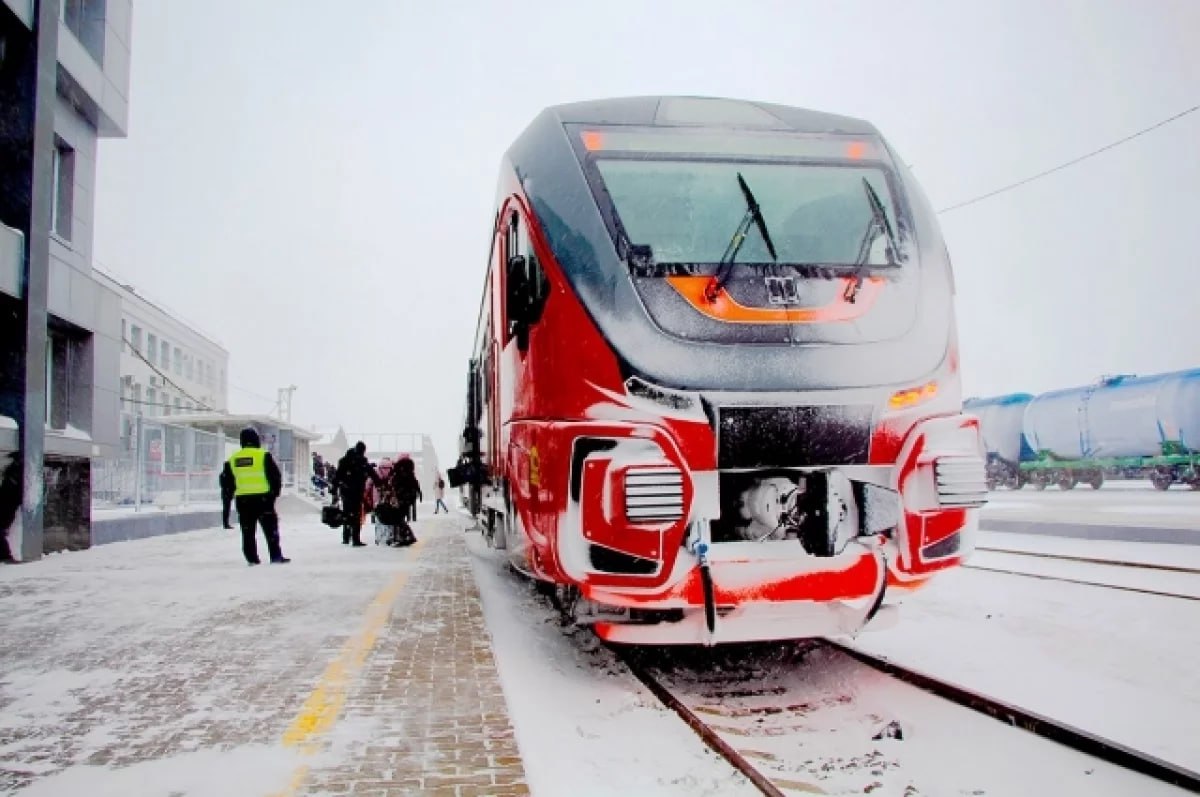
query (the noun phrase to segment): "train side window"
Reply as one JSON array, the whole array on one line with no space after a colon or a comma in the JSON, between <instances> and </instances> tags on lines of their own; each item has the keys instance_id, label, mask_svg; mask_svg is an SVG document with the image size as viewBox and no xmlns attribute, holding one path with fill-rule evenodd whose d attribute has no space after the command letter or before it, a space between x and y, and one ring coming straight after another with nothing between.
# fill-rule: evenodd
<instances>
[{"instance_id":1,"label":"train side window","mask_svg":"<svg viewBox=\"0 0 1200 797\"><path fill-rule=\"evenodd\" d=\"M520 214L515 211L510 215L506 233L506 245L507 267L506 314L508 318L506 340L517 337L518 347L523 351L528 347L528 331L540 318L549 294L548 282L529 238L527 225L523 223Z\"/></svg>"}]
</instances>

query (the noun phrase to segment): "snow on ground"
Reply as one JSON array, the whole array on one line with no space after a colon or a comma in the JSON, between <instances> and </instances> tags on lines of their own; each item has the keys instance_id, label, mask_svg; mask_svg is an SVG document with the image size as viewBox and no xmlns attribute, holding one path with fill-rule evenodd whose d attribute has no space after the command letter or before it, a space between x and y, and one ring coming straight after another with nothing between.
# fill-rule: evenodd
<instances>
[{"instance_id":1,"label":"snow on ground","mask_svg":"<svg viewBox=\"0 0 1200 797\"><path fill-rule=\"evenodd\" d=\"M1152 544L1114 540L1091 540L1018 533L981 531L977 550L992 549L999 551L1030 552L1061 556L1069 556L1200 569L1200 546L1159 543Z\"/></svg>"},{"instance_id":2,"label":"snow on ground","mask_svg":"<svg viewBox=\"0 0 1200 797\"><path fill-rule=\"evenodd\" d=\"M1165 492L1125 485L1111 491L1107 483L1100 491L1087 488L1062 491L1056 488L1038 492L1027 488L1020 491L998 490L989 493L987 505L982 509L981 520L983 528L987 528L989 520L1013 521L1017 520L1109 525L1130 525L1142 520L1149 527L1189 529L1200 529L1200 492L1184 487L1175 487Z\"/></svg>"},{"instance_id":3,"label":"snow on ground","mask_svg":"<svg viewBox=\"0 0 1200 797\"><path fill-rule=\"evenodd\" d=\"M709 750L681 720L657 701L612 654L587 631L563 627L556 611L506 568L501 553L487 549L478 534L471 534L469 543L497 664L531 788L535 795L626 796L634 795L696 797L703 795L751 795L759 793L743 776Z\"/></svg>"},{"instance_id":4,"label":"snow on ground","mask_svg":"<svg viewBox=\"0 0 1200 797\"><path fill-rule=\"evenodd\" d=\"M1183 794L1178 789L1074 751L945 700L863 664L842 653L814 643L779 643L756 645L737 645L711 650L654 650L647 655L677 695L772 780L797 792L836 795L1044 795L1058 797L1115 797Z\"/></svg>"},{"instance_id":5,"label":"snow on ground","mask_svg":"<svg viewBox=\"0 0 1200 797\"><path fill-rule=\"evenodd\" d=\"M1200 602L968 569L941 573L930 585L905 600L896 628L861 634L853 644L900 663L1054 718L1195 770L1200 765Z\"/></svg>"},{"instance_id":6,"label":"snow on ground","mask_svg":"<svg viewBox=\"0 0 1200 797\"><path fill-rule=\"evenodd\" d=\"M1167 593L1171 595L1188 596L1200 601L1200 574L1172 572L1120 565L1080 562L1003 552L977 551L970 558L969 568L988 570L1001 570L1033 577L1063 579L1151 593Z\"/></svg>"},{"instance_id":7,"label":"snow on ground","mask_svg":"<svg viewBox=\"0 0 1200 797\"><path fill-rule=\"evenodd\" d=\"M282 516L283 547L292 564L248 567L242 557L238 532L212 529L99 546L90 550L49 555L37 562L0 569L0 790L30 797L173 795L192 797L260 797L286 787L298 763L296 751L282 746L281 735L347 639L359 632L367 605L380 590L409 565L405 552L373 547L354 549L340 545L340 532L321 526L313 508L301 516ZM333 750L359 749L373 738L341 725L328 737Z\"/></svg>"}]
</instances>

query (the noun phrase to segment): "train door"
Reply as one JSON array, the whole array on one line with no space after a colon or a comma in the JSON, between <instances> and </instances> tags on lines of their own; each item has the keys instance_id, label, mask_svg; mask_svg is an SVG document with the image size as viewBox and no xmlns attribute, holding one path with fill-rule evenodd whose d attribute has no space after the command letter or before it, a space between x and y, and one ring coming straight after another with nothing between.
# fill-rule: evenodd
<instances>
[{"instance_id":1,"label":"train door","mask_svg":"<svg viewBox=\"0 0 1200 797\"><path fill-rule=\"evenodd\" d=\"M545 417L545 410L539 404L539 379L546 375L539 373L537 353L541 312L548 293L546 279L531 242L527 217L517 201L510 201L504 217L504 283L501 337L502 355L499 359L504 372L502 379L506 404L504 416L509 426L505 430L506 535L513 564L523 570L530 571L530 553L526 548L526 541L532 541L535 548L544 548L548 541L531 522L530 510L531 490L537 487L538 477L536 438L536 423L529 419Z\"/></svg>"}]
</instances>

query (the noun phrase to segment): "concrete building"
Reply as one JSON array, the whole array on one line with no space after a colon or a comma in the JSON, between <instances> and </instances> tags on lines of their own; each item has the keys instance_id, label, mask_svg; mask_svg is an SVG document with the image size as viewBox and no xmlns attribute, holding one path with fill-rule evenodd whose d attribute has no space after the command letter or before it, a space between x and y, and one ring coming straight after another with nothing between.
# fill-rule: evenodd
<instances>
[{"instance_id":1,"label":"concrete building","mask_svg":"<svg viewBox=\"0 0 1200 797\"><path fill-rule=\"evenodd\" d=\"M168 417L182 413L223 412L228 409L228 387L227 380L229 353L219 342L186 322L163 306L138 293L134 288L101 271L96 271L99 281L119 295L121 324L120 393L122 414L126 416L121 435L127 435L128 419L139 414L149 417Z\"/></svg>"},{"instance_id":2,"label":"concrete building","mask_svg":"<svg viewBox=\"0 0 1200 797\"><path fill-rule=\"evenodd\" d=\"M0 453L10 452L21 471L23 503L7 538L17 559L34 559L46 551L90 545L90 458L116 452L120 428L120 298L91 268L97 147L100 138L125 136L127 130L132 0L0 0L0 226L0 417Z\"/></svg>"}]
</instances>

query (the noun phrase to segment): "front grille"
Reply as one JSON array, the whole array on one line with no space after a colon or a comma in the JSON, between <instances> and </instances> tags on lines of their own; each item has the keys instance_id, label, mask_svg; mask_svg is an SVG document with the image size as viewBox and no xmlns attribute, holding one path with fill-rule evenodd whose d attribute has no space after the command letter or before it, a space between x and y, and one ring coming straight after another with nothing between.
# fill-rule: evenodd
<instances>
[{"instance_id":1,"label":"front grille","mask_svg":"<svg viewBox=\"0 0 1200 797\"><path fill-rule=\"evenodd\" d=\"M981 507L987 502L986 472L984 460L977 457L942 457L935 461L935 470L939 503L943 506L960 508Z\"/></svg>"},{"instance_id":2,"label":"front grille","mask_svg":"<svg viewBox=\"0 0 1200 797\"><path fill-rule=\"evenodd\" d=\"M628 520L636 522L672 520L681 518L684 514L682 473L676 468L660 467L656 468L631 468L625 472L625 513Z\"/></svg>"},{"instance_id":3,"label":"front grille","mask_svg":"<svg viewBox=\"0 0 1200 797\"><path fill-rule=\"evenodd\" d=\"M821 467L867 463L870 443L872 408L868 406L801 406L719 407L718 467L722 469L777 467Z\"/></svg>"}]
</instances>

